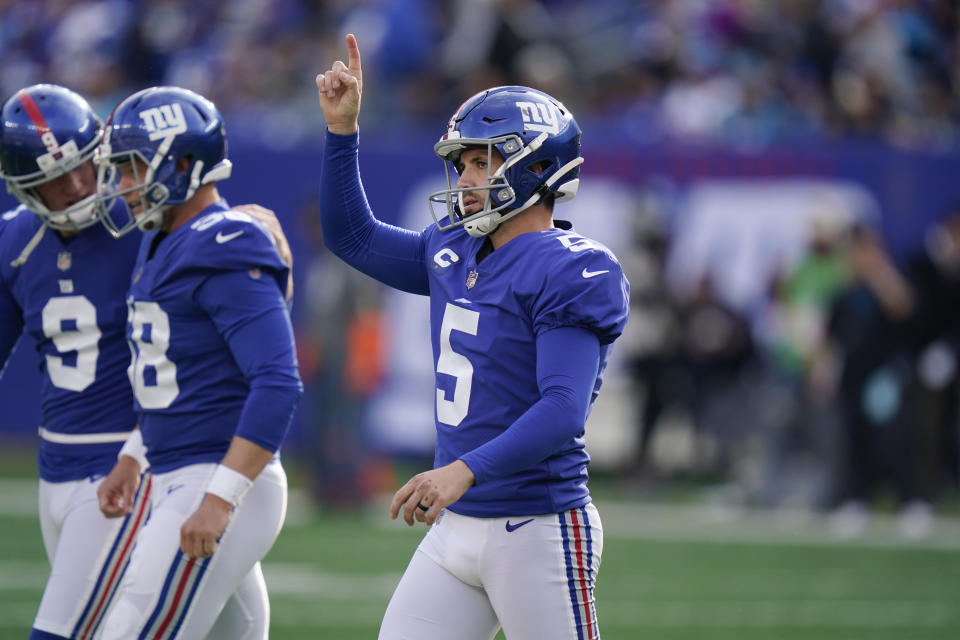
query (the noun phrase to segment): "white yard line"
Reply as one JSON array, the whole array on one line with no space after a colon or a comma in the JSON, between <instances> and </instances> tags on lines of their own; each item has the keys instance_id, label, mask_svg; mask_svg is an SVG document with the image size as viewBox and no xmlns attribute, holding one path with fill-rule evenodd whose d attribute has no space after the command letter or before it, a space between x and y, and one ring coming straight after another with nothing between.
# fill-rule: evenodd
<instances>
[{"instance_id":1,"label":"white yard line","mask_svg":"<svg viewBox=\"0 0 960 640\"><path fill-rule=\"evenodd\" d=\"M897 533L895 515L873 514L864 536L849 540L838 539L828 527L826 515L746 509L735 506L695 505L672 505L598 500L597 504L602 520L605 538L641 539L721 543L738 542L757 544L815 546L849 546L875 548L911 548L960 550L960 519L953 517L941 517L937 519L930 535L920 540L905 539Z\"/></svg>"},{"instance_id":2,"label":"white yard line","mask_svg":"<svg viewBox=\"0 0 960 640\"><path fill-rule=\"evenodd\" d=\"M49 565L45 561L27 562L2 560L0 564L0 591L9 590L16 591L34 588L38 591L42 590L50 571Z\"/></svg>"},{"instance_id":3,"label":"white yard line","mask_svg":"<svg viewBox=\"0 0 960 640\"><path fill-rule=\"evenodd\" d=\"M297 595L307 595L332 600L345 600L349 601L370 599L381 600L389 598L401 577L401 572L365 573L339 573L320 570L300 564L265 562L263 566L264 577L272 594Z\"/></svg>"},{"instance_id":4,"label":"white yard line","mask_svg":"<svg viewBox=\"0 0 960 640\"><path fill-rule=\"evenodd\" d=\"M39 481L35 479L0 478L0 515L9 516L37 517L38 511L37 496Z\"/></svg>"},{"instance_id":5,"label":"white yard line","mask_svg":"<svg viewBox=\"0 0 960 640\"><path fill-rule=\"evenodd\" d=\"M746 509L733 505L697 504L681 505L626 501L597 500L605 535L609 539L638 539L724 543L737 542L757 544L815 546L852 546L874 548L914 548L960 550L960 517L938 517L930 536L917 540L905 539L897 534L895 516L890 514L874 514L865 535L851 540L842 540L833 535L827 525L825 516L821 514ZM0 479L0 515L18 517L37 517L37 481L28 479ZM291 489L286 526L295 526L312 518L316 511L303 491ZM370 526L393 527L397 524L381 516L384 509L372 511Z\"/></svg>"}]
</instances>

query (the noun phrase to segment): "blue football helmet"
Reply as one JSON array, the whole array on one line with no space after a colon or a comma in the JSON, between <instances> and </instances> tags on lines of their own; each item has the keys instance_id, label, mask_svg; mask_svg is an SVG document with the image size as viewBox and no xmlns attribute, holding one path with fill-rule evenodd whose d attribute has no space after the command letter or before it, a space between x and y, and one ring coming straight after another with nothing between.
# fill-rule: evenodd
<instances>
[{"instance_id":1,"label":"blue football helmet","mask_svg":"<svg viewBox=\"0 0 960 640\"><path fill-rule=\"evenodd\" d=\"M581 130L570 111L561 103L543 92L523 86L504 86L483 91L468 99L448 122L447 131L433 149L444 161L448 189L429 194L431 214L439 228L445 230L462 225L472 237L484 237L497 229L500 223L543 201L551 193L555 201L575 197L579 185L580 147ZM505 161L494 173L488 169L487 184L481 187L457 188L455 176L461 153L468 148L487 149L489 167L495 149ZM488 194L483 210L466 216L462 210L460 193L487 189ZM438 216L436 204L445 205Z\"/></svg>"},{"instance_id":2,"label":"blue football helmet","mask_svg":"<svg viewBox=\"0 0 960 640\"><path fill-rule=\"evenodd\" d=\"M147 232L160 226L164 211L191 198L201 185L227 179L233 167L227 157L227 145L222 117L212 102L189 90L177 87L161 86L142 90L124 99L114 110L106 124L102 142L95 156L100 204L100 218L111 234L118 238L138 227ZM121 169L132 174L135 184L121 188ZM114 206L119 199L124 206Z\"/></svg>"},{"instance_id":3,"label":"blue football helmet","mask_svg":"<svg viewBox=\"0 0 960 640\"><path fill-rule=\"evenodd\" d=\"M51 228L68 231L77 231L95 223L96 195L91 178L89 195L61 210L51 210L34 188L63 176L92 160L102 132L102 121L83 98L71 90L53 84L37 84L20 90L4 103L0 113L0 175L6 182L7 190Z\"/></svg>"}]
</instances>

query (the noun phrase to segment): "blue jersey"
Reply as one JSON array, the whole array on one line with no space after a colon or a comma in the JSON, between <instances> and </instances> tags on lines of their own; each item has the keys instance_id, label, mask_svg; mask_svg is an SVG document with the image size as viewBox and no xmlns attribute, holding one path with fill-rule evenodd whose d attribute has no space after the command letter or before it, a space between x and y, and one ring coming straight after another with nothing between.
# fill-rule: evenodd
<instances>
[{"instance_id":1,"label":"blue jersey","mask_svg":"<svg viewBox=\"0 0 960 640\"><path fill-rule=\"evenodd\" d=\"M608 248L580 236L567 227L523 234L490 253L477 265L476 255L486 240L470 237L462 228L442 233L434 225L424 231L431 312L431 333L436 375L436 416L437 438L435 466L442 466L462 457L470 464L469 453L504 432L538 400L536 340L542 333L560 327L579 327L594 333L600 341L600 360L590 405L599 390L610 344L622 332L627 316L628 286L619 263ZM589 502L586 467L589 462L582 431L546 459L510 475L487 479L468 490L450 510L477 517L560 512ZM550 423L538 427L549 431Z\"/></svg>"},{"instance_id":2,"label":"blue jersey","mask_svg":"<svg viewBox=\"0 0 960 640\"><path fill-rule=\"evenodd\" d=\"M41 408L42 423L38 463L40 478L56 483L108 472L116 462L117 452L136 422L130 385L125 372L131 356L124 337L127 311L124 298L137 251L137 238L114 239L98 224L66 239L48 228L22 265L12 266L44 224L23 205L5 214L0 225L0 363L5 363L24 328L36 341L42 373Z\"/></svg>"},{"instance_id":3,"label":"blue jersey","mask_svg":"<svg viewBox=\"0 0 960 640\"><path fill-rule=\"evenodd\" d=\"M487 240L472 237L461 227L443 233L434 225L419 233L382 223L373 216L360 183L357 158L359 134L342 136L327 132L321 168L320 213L326 245L349 264L386 284L407 292L430 296L432 346L436 376L436 467L461 459L474 471L476 484L448 508L469 517L494 517L556 513L585 505L590 499L586 483L589 458L584 447L584 424L598 392L611 343L623 332L629 305L629 285L615 256L606 248L573 232L569 224L558 220L554 228L518 235L477 263L477 257ZM555 394L574 400L555 403Z\"/></svg>"},{"instance_id":4,"label":"blue jersey","mask_svg":"<svg viewBox=\"0 0 960 640\"><path fill-rule=\"evenodd\" d=\"M289 273L267 232L247 214L231 211L223 200L207 208L192 221L168 233L155 232L144 235L127 300L129 307L128 338L135 354L130 369L148 459L154 472L168 471L189 464L221 461L234 435L241 435L266 448L277 450L290 422L300 387L289 316L283 294Z\"/></svg>"}]
</instances>

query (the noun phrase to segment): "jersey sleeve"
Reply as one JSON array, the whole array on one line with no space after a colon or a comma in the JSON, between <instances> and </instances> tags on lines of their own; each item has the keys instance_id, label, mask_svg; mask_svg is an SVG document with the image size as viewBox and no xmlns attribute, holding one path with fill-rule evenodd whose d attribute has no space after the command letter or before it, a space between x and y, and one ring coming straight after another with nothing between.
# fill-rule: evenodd
<instances>
[{"instance_id":1,"label":"jersey sleeve","mask_svg":"<svg viewBox=\"0 0 960 640\"><path fill-rule=\"evenodd\" d=\"M172 272L247 272L254 270L264 273L277 284L281 292L286 291L289 268L279 255L274 240L267 230L249 214L236 211L225 211L208 214L191 223L190 235L183 249L177 252L176 258L170 268Z\"/></svg>"},{"instance_id":2,"label":"jersey sleeve","mask_svg":"<svg viewBox=\"0 0 960 640\"><path fill-rule=\"evenodd\" d=\"M244 271L221 272L207 277L195 294L197 302L207 313L227 343L250 388L235 434L271 451L278 450L290 426L294 410L302 393L296 358L293 333L282 290L261 274Z\"/></svg>"},{"instance_id":3,"label":"jersey sleeve","mask_svg":"<svg viewBox=\"0 0 960 640\"><path fill-rule=\"evenodd\" d=\"M325 244L334 254L359 271L387 285L407 292L425 295L429 293L429 284L426 266L426 243L425 234L383 223L375 218L367 201L360 179L357 154L359 134L341 136L327 131L322 162L319 192L320 218Z\"/></svg>"},{"instance_id":4,"label":"jersey sleeve","mask_svg":"<svg viewBox=\"0 0 960 640\"><path fill-rule=\"evenodd\" d=\"M562 262L562 267L545 271L544 281L534 303L533 313L535 334L539 336L545 332L560 327L579 327L594 333L603 345L612 343L623 331L627 317L629 305L629 284L618 261L608 251L596 249Z\"/></svg>"}]
</instances>

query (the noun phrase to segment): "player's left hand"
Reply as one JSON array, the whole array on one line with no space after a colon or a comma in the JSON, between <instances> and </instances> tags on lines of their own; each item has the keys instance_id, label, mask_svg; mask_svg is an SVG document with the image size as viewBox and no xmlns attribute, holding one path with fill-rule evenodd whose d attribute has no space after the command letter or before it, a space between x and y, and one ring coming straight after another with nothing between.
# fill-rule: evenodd
<instances>
[{"instance_id":1,"label":"player's left hand","mask_svg":"<svg viewBox=\"0 0 960 640\"><path fill-rule=\"evenodd\" d=\"M293 256L287 239L274 211L253 203L233 207L233 209L250 215L258 220L268 231L274 239L280 257L291 270L288 279L286 295L286 299L291 300L293 293L293 278L292 274L293 264Z\"/></svg>"},{"instance_id":2,"label":"player's left hand","mask_svg":"<svg viewBox=\"0 0 960 640\"><path fill-rule=\"evenodd\" d=\"M206 494L198 509L185 521L180 530L181 540L181 549L187 556L205 558L211 556L216 549L217 542L222 535L228 524L232 514L232 506L220 497L210 494Z\"/></svg>"},{"instance_id":3,"label":"player's left hand","mask_svg":"<svg viewBox=\"0 0 960 640\"><path fill-rule=\"evenodd\" d=\"M443 467L417 474L395 493L390 508L390 519L396 519L402 507L404 521L411 526L417 521L432 525L443 508L456 501L473 485L475 477L473 472L463 461L459 459Z\"/></svg>"}]
</instances>

